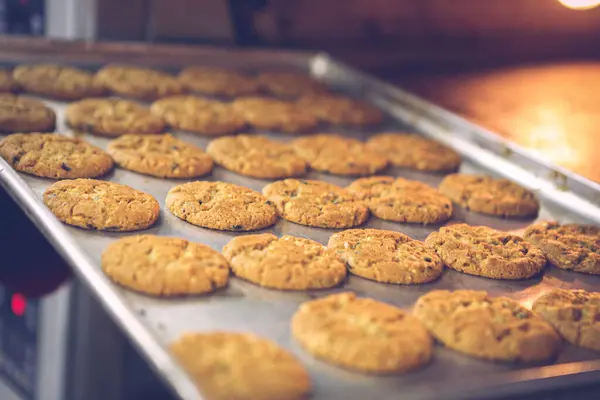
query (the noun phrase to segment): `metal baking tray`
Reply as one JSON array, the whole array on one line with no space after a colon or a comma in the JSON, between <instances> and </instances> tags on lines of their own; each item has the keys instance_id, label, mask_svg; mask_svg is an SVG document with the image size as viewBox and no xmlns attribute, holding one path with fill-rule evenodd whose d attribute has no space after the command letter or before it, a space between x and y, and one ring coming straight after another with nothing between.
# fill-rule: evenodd
<instances>
[{"instance_id":1,"label":"metal baking tray","mask_svg":"<svg viewBox=\"0 0 600 400\"><path fill-rule=\"evenodd\" d=\"M436 345L432 364L419 371L399 376L374 376L345 371L317 360L295 343L290 334L289 320L301 302L340 291L352 291L409 309L419 296L433 289L483 289L494 295L507 295L527 306L545 290L554 287L600 290L600 277L567 272L549 266L542 278L514 282L485 279L446 270L440 279L430 284L410 286L382 284L351 276L343 286L335 289L304 292L284 292L262 288L233 277L228 288L213 295L167 299L149 297L126 290L110 282L100 271L100 256L109 243L128 234L86 231L61 224L42 204L41 195L53 181L16 173L0 158L0 183L16 200L64 257L173 390L183 399L201 398L192 382L168 353L166 345L184 332L219 330L250 331L275 341L297 355L309 371L313 382L315 399L349 399L378 398L435 399L443 392L445 398L490 398L591 383L600 379L600 354L565 344L557 360L549 365L514 365L479 361ZM342 133L363 139L375 132L398 130L416 131L452 146L464 156L461 171L486 173L508 177L537 192L543 204L539 219L600 223L600 186L565 170L549 165L493 134L423 100L354 70L323 54L195 48L191 47L129 44L95 44L40 40L2 40L0 44L0 62L9 65L19 62L52 61L93 68L115 60L175 71L183 65L206 64L256 70L274 68L307 71L335 89L371 101L386 111L389 117L384 126L368 131L343 129ZM153 195L161 203L161 215L157 224L144 232L179 237L208 244L219 250L238 233L219 232L193 226L173 216L165 207L165 197L169 188L183 181L152 178L117 168L104 179L125 184ZM462 221L475 225L485 225L503 230L518 231L534 221L503 219L479 215L458 208L451 222ZM273 228L260 231L308 237L324 244L335 230L306 227L280 220ZM421 240L437 228L387 222L371 217L366 227L396 230ZM223 180L260 190L269 181L247 178L217 167L207 180ZM435 186L443 177L438 175L391 168L383 173L424 181ZM58 113L58 132L73 134L64 124L65 103L44 100ZM346 186L352 179L312 172L307 177ZM193 134L176 132L177 136L205 148L209 140ZM85 134L85 139L105 149L109 140ZM281 140L292 140L291 135L267 133Z\"/></svg>"}]
</instances>

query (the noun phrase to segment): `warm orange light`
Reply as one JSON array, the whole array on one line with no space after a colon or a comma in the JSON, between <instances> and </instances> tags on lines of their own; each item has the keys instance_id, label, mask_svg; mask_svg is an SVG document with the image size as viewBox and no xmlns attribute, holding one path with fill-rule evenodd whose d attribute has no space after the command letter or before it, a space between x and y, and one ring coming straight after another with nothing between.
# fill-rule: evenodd
<instances>
[{"instance_id":1,"label":"warm orange light","mask_svg":"<svg viewBox=\"0 0 600 400\"><path fill-rule=\"evenodd\" d=\"M594 8L600 5L600 0L558 0L558 2L565 6L565 7L578 10L585 10Z\"/></svg>"}]
</instances>

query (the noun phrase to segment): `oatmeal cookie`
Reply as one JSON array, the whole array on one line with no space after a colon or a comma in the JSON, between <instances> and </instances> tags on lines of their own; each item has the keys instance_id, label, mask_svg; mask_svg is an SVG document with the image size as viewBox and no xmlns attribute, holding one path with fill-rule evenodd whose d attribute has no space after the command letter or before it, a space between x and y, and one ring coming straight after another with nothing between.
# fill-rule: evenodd
<instances>
[{"instance_id":1,"label":"oatmeal cookie","mask_svg":"<svg viewBox=\"0 0 600 400\"><path fill-rule=\"evenodd\" d=\"M286 235L280 238L272 234L263 234L239 236L231 240L223 249L223 253L230 263L233 273L237 276L261 286L271 288L283 290L301 290L330 288L344 281L346 277L346 269L342 261L336 256L335 252L315 241Z\"/></svg>"},{"instance_id":2,"label":"oatmeal cookie","mask_svg":"<svg viewBox=\"0 0 600 400\"><path fill-rule=\"evenodd\" d=\"M317 94L324 94L328 92L327 86L307 75L292 72L274 71L261 73L256 77L261 89L276 96L287 97L299 97L304 95Z\"/></svg>"},{"instance_id":3,"label":"oatmeal cookie","mask_svg":"<svg viewBox=\"0 0 600 400\"><path fill-rule=\"evenodd\" d=\"M460 290L452 292L444 290L434 290L420 297L415 306L413 312L421 321L434 337L448 347L459 352L475 357L491 360L518 362L534 362L547 361L556 355L560 346L560 339L553 328L541 318L515 301L505 297L491 297L484 291Z\"/></svg>"},{"instance_id":4,"label":"oatmeal cookie","mask_svg":"<svg viewBox=\"0 0 600 400\"><path fill-rule=\"evenodd\" d=\"M365 202L372 214L381 219L399 222L429 224L442 222L451 218L453 210L451 201L437 190L419 181L413 181L402 178L393 178L386 175L355 180L346 189L356 197Z\"/></svg>"},{"instance_id":5,"label":"oatmeal cookie","mask_svg":"<svg viewBox=\"0 0 600 400\"><path fill-rule=\"evenodd\" d=\"M359 100L341 96L327 95L322 96L306 96L301 98L297 101L297 105L301 108L312 113L320 120L326 123L337 125L355 126L362 127L375 126L382 123L384 116L381 110L371 105Z\"/></svg>"},{"instance_id":6,"label":"oatmeal cookie","mask_svg":"<svg viewBox=\"0 0 600 400\"><path fill-rule=\"evenodd\" d=\"M310 112L308 112L294 103L276 99L259 97L242 97L233 101L232 105L237 112L244 117L248 124L256 129L260 129L286 133L299 133L312 130L318 126L318 119Z\"/></svg>"},{"instance_id":7,"label":"oatmeal cookie","mask_svg":"<svg viewBox=\"0 0 600 400\"><path fill-rule=\"evenodd\" d=\"M87 143L83 139L69 137L57 134L29 133L23 134L19 133L10 135L0 141L0 156L6 160L15 170L41 177L56 179L79 178L90 178L104 175L112 169L114 164L113 160L110 156L100 149Z\"/></svg>"},{"instance_id":8,"label":"oatmeal cookie","mask_svg":"<svg viewBox=\"0 0 600 400\"><path fill-rule=\"evenodd\" d=\"M0 95L0 132L4 133L25 132L49 132L55 130L56 118L54 111L41 102L37 100L21 96L17 96L12 94L5 93Z\"/></svg>"},{"instance_id":9,"label":"oatmeal cookie","mask_svg":"<svg viewBox=\"0 0 600 400\"><path fill-rule=\"evenodd\" d=\"M361 225L368 219L369 213L368 208L349 193L340 187L322 181L310 180L286 179L266 185L263 189L263 194L275 205L280 216L289 221L299 224L327 228L346 228Z\"/></svg>"},{"instance_id":10,"label":"oatmeal cookie","mask_svg":"<svg viewBox=\"0 0 600 400\"><path fill-rule=\"evenodd\" d=\"M234 97L244 95L256 94L260 88L257 80L237 72L221 68L205 67L198 67L196 66L183 69L178 76L178 80L184 84L190 90L209 95Z\"/></svg>"},{"instance_id":11,"label":"oatmeal cookie","mask_svg":"<svg viewBox=\"0 0 600 400\"><path fill-rule=\"evenodd\" d=\"M11 71L6 69L0 69L0 94L7 93L14 93L19 90L19 86L17 82L13 79Z\"/></svg>"}]
</instances>

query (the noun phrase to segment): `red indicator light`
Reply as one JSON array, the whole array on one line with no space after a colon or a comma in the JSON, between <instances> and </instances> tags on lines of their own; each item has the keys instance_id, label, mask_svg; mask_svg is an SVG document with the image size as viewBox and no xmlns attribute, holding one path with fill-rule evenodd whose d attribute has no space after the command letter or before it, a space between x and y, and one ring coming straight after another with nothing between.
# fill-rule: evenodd
<instances>
[{"instance_id":1,"label":"red indicator light","mask_svg":"<svg viewBox=\"0 0 600 400\"><path fill-rule=\"evenodd\" d=\"M19 317L24 315L26 311L27 305L27 301L26 299L23 295L16 293L12 295L11 300L11 309L14 314Z\"/></svg>"}]
</instances>

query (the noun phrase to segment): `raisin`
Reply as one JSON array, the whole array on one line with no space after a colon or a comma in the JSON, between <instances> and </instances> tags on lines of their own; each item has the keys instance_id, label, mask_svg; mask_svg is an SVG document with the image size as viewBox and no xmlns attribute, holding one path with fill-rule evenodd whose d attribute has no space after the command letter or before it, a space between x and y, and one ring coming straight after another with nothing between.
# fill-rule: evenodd
<instances>
[{"instance_id":1,"label":"raisin","mask_svg":"<svg viewBox=\"0 0 600 400\"><path fill-rule=\"evenodd\" d=\"M427 262L431 262L433 260L429 257L426 257L423 259Z\"/></svg>"},{"instance_id":2,"label":"raisin","mask_svg":"<svg viewBox=\"0 0 600 400\"><path fill-rule=\"evenodd\" d=\"M61 167L62 169L68 172L72 170L71 169L67 164L63 163L62 162Z\"/></svg>"},{"instance_id":3,"label":"raisin","mask_svg":"<svg viewBox=\"0 0 600 400\"><path fill-rule=\"evenodd\" d=\"M179 168L179 164L177 163L173 163L172 168L171 170L174 171L178 168Z\"/></svg>"}]
</instances>

